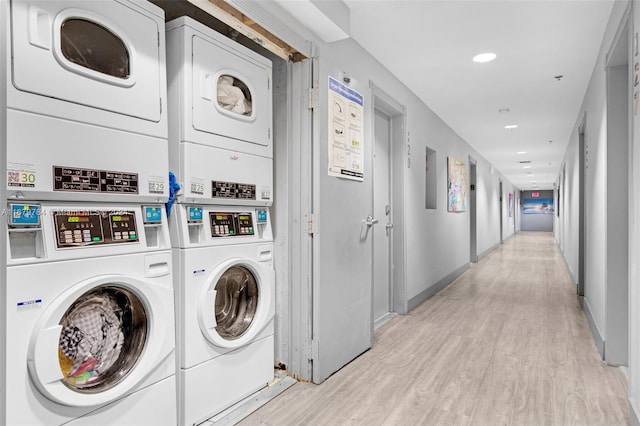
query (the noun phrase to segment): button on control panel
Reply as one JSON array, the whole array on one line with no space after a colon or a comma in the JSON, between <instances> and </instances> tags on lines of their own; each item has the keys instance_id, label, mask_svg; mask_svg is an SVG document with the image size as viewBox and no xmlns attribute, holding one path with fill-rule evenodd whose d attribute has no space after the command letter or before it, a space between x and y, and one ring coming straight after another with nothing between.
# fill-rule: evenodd
<instances>
[{"instance_id":1,"label":"button on control panel","mask_svg":"<svg viewBox=\"0 0 640 426\"><path fill-rule=\"evenodd\" d=\"M210 212L211 232L213 237L247 236L254 235L254 230L253 217L251 213Z\"/></svg>"}]
</instances>

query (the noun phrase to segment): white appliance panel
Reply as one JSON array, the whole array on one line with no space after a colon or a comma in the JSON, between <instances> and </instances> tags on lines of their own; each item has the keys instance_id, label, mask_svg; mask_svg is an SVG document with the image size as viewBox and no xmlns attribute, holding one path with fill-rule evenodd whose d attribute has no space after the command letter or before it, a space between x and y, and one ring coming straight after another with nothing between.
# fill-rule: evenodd
<instances>
[{"instance_id":1,"label":"white appliance panel","mask_svg":"<svg viewBox=\"0 0 640 426\"><path fill-rule=\"evenodd\" d=\"M269 206L273 203L273 161L269 158L190 143L181 143L180 148L180 159L170 158L172 170L177 171L177 177L183 189L178 194L178 202L224 205ZM255 194L252 198L226 198L214 197L214 188L212 182L226 182L254 186Z\"/></svg>"},{"instance_id":2,"label":"white appliance panel","mask_svg":"<svg viewBox=\"0 0 640 426\"><path fill-rule=\"evenodd\" d=\"M238 347L272 334L274 330L273 320L275 311L275 273L269 261L260 264L257 276L259 297L261 301L253 322L243 337L238 342L228 341L226 347L211 342L222 339L215 335L215 331L210 323L208 327L203 323L203 316L207 310L214 313L214 298L206 300L206 292L214 286L221 273L218 266L226 262L227 266L236 265L245 266L250 260L253 265L260 254L273 249L272 243L266 244L244 244L184 250L178 250L180 258L176 273L176 277L181 276L181 282L176 289L177 299L182 302L177 308L179 334L180 367L188 368L210 359L220 356ZM273 368L273 358L270 364Z\"/></svg>"},{"instance_id":3,"label":"white appliance panel","mask_svg":"<svg viewBox=\"0 0 640 426\"><path fill-rule=\"evenodd\" d=\"M7 180L8 198L36 200L68 200L108 202L113 201L133 201L164 202L169 197L167 140L83 123L78 123L20 111L7 110ZM136 177L135 181L117 183L112 186L89 184L83 186L84 190L60 190L61 183L56 184L53 170L55 166L76 169L85 169L125 173ZM79 185L82 183L69 181L67 185Z\"/></svg>"},{"instance_id":4,"label":"white appliance panel","mask_svg":"<svg viewBox=\"0 0 640 426\"><path fill-rule=\"evenodd\" d=\"M247 142L269 148L272 144L270 131L272 118L271 109L271 67L265 67L264 63L258 63L248 59L249 52L240 52L197 36L193 36L193 68L192 73L193 129L240 140L236 141L223 139L218 141L228 144L224 148L244 151L239 141ZM246 116L226 110L216 101L217 83L223 75L231 76L246 84L251 96L251 114Z\"/></svg>"},{"instance_id":5,"label":"white appliance panel","mask_svg":"<svg viewBox=\"0 0 640 426\"><path fill-rule=\"evenodd\" d=\"M272 64L269 60L188 17L182 17L167 23L167 53L168 94L170 101L170 109L180 108L180 111L171 111L169 117L170 137L173 143L186 141L269 158L273 158L272 133Z\"/></svg>"},{"instance_id":6,"label":"white appliance panel","mask_svg":"<svg viewBox=\"0 0 640 426\"><path fill-rule=\"evenodd\" d=\"M47 1L11 0L11 44L13 64L10 74L12 91L8 95L9 108L24 109L73 120L80 119L104 125L128 125L130 131L139 131L134 124L142 120L159 124L162 119L162 101L166 93L163 10L151 4L123 0L86 2L78 1ZM95 121L91 117L77 116L73 108L67 108L68 103L95 110L102 118ZM116 77L112 70L102 70L100 61L111 63L122 57L123 64ZM136 119L115 121L108 116L114 114ZM114 37L109 50L103 45L110 33ZM157 135L166 137L166 129L160 126ZM87 38L94 38L85 46L79 44ZM105 49L96 54L96 48ZM101 57L110 58L106 62Z\"/></svg>"},{"instance_id":7,"label":"white appliance panel","mask_svg":"<svg viewBox=\"0 0 640 426\"><path fill-rule=\"evenodd\" d=\"M170 217L176 299L177 337L179 375L178 384L178 413L180 425L194 425L211 417L266 385L273 379L274 352L275 274L273 267L273 237L268 209L259 207L177 204Z\"/></svg>"},{"instance_id":8,"label":"white appliance panel","mask_svg":"<svg viewBox=\"0 0 640 426\"><path fill-rule=\"evenodd\" d=\"M180 398L179 425L188 425L197 424L210 418L237 402L265 387L273 380L273 356L274 338L272 334L249 345L236 350L225 356L219 357L185 370L180 370L179 377L180 387L186 390Z\"/></svg>"},{"instance_id":9,"label":"white appliance panel","mask_svg":"<svg viewBox=\"0 0 640 426\"><path fill-rule=\"evenodd\" d=\"M168 225L164 205L43 203L9 203L4 231L8 236L4 333L11 345L5 356L8 374L3 385L7 391L6 418L0 420L3 424L62 425L72 421L76 424L111 424L118 418L130 423L143 425L176 424L175 297Z\"/></svg>"},{"instance_id":10,"label":"white appliance panel","mask_svg":"<svg viewBox=\"0 0 640 426\"><path fill-rule=\"evenodd\" d=\"M270 213L267 208L218 205L177 204L173 206L169 222L172 246L176 248L192 248L213 247L246 244L257 244L258 250L250 253L249 257L263 264L272 265L272 252L269 248L273 240L273 234ZM235 214L248 214L252 216L254 232L249 234L230 236L217 236L212 228L210 215L216 212ZM193 210L198 212L195 216L201 217L200 221L193 219Z\"/></svg>"},{"instance_id":11,"label":"white appliance panel","mask_svg":"<svg viewBox=\"0 0 640 426\"><path fill-rule=\"evenodd\" d=\"M170 273L148 279L145 264L146 253L14 266L7 267L7 337L12 346L7 355L8 373L5 386L12 391L7 393L7 424L58 425L99 410L103 412L100 418L104 421L115 414L121 416L126 408L128 421L138 424L154 424L148 411L163 411L161 423L170 424L175 412L175 392L168 391L164 385L156 388L156 384L174 375L175 369L172 277ZM58 323L60 316L83 291L108 283L112 283L131 290L142 300L149 317L147 340L143 351L134 368L126 378L104 393L85 394L74 391L58 382L62 376L56 341L49 336L60 336ZM127 395L132 395L154 403L144 406L131 404ZM165 262L170 262L170 252L156 252L163 257Z\"/></svg>"}]
</instances>

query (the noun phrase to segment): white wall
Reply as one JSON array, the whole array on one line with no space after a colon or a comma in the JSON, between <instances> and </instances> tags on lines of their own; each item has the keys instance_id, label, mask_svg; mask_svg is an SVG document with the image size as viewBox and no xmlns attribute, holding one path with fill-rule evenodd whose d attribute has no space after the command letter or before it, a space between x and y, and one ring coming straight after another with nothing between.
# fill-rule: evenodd
<instances>
[{"instance_id":1,"label":"white wall","mask_svg":"<svg viewBox=\"0 0 640 426\"><path fill-rule=\"evenodd\" d=\"M499 179L504 179L503 191L507 194L515 188L497 171L491 172L491 165L387 70L351 39L329 45L319 45L317 51L319 58L338 66L353 78L363 81L369 79L407 109L406 128L410 138L411 150L411 168L406 157L401 162L404 168L405 232L407 300L414 298L452 273L469 263L470 237L470 222L469 213L451 213L447 211L447 156L454 156L466 159L471 156L477 160L477 212L478 234L477 245L479 254L499 244ZM416 153L424 153L426 146L437 151L438 206L437 210L425 210L425 195L424 158ZM505 238L513 234L513 225L504 227ZM365 146L371 146L371 140L365 140ZM507 217L506 210L503 217Z\"/></svg>"},{"instance_id":2,"label":"white wall","mask_svg":"<svg viewBox=\"0 0 640 426\"><path fill-rule=\"evenodd\" d=\"M402 188L405 258L395 266L403 268L406 281L406 299L418 302L455 273L468 266L470 253L470 213L447 213L447 156L455 156L467 160L470 156L477 160L477 251L479 256L500 245L500 207L499 180L503 180L503 238L507 238L514 234L514 222L518 216L508 217L508 192L518 193L517 189L394 76L352 39L327 44L323 43L283 11L265 1L272 15L280 19L314 44L314 55L334 68L342 70L354 80L363 83L371 81L374 85L406 108L406 144L411 143L411 156L404 147L395 147L394 152L404 154L395 158L394 165L401 173ZM425 183L424 154L426 146L437 151L438 206L436 210L425 209ZM276 342L278 358L288 365L292 364L292 357L304 357L305 348L292 348L288 351L283 349L289 342L286 336L299 333L295 328L308 326L279 321L276 331ZM291 164L278 151L282 141L276 138L276 189L275 212L281 212L282 203L292 202L287 196L291 182L279 178L281 168ZM300 282L282 282L278 278L277 312L285 314L292 305L292 286L308 285ZM276 227L276 249L286 244L287 237L282 227ZM293 146L301 142L298 137L287 135L288 149L280 152L291 152ZM372 146L372 134L365 134L364 147ZM373 110L369 108L365 121L373 122ZM287 217L290 222L304 218ZM286 279L286 274L277 274L279 278ZM276 217L276 223L281 223L281 219ZM514 200L517 212L517 196ZM288 267L278 262L279 267ZM293 372L300 377L301 372Z\"/></svg>"},{"instance_id":3,"label":"white wall","mask_svg":"<svg viewBox=\"0 0 640 426\"><path fill-rule=\"evenodd\" d=\"M629 252L630 265L629 276L629 399L631 424L638 425L640 416L640 263L636 259L640 258L640 202L640 119L639 115L634 115L632 122L633 138L631 152L630 181L629 179L630 208L629 217L630 221ZM632 7L632 34L636 34L640 29L640 1L634 0ZM630 62L634 64L640 61L640 57L634 55Z\"/></svg>"},{"instance_id":4,"label":"white wall","mask_svg":"<svg viewBox=\"0 0 640 426\"><path fill-rule=\"evenodd\" d=\"M597 339L605 340L605 310L606 208L607 146L606 111L606 55L617 31L627 3L620 1L615 3L598 58L579 114L576 121L563 162L566 166L565 204L560 212L563 216L562 228L558 230L565 245L564 254L575 282L578 278L578 248L579 179L578 148L580 126L586 122L584 130L586 147L585 208L586 237L585 244L585 293L584 302L585 310L591 318L598 334Z\"/></svg>"}]
</instances>

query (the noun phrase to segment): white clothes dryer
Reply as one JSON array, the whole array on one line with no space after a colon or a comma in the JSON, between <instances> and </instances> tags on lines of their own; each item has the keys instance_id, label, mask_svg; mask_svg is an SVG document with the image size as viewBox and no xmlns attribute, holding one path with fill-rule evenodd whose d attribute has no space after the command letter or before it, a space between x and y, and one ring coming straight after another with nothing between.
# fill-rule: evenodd
<instances>
[{"instance_id":1,"label":"white clothes dryer","mask_svg":"<svg viewBox=\"0 0 640 426\"><path fill-rule=\"evenodd\" d=\"M178 204L170 218L172 233L180 243L174 250L178 355L178 416L180 425L192 425L200 423L266 386L274 377L274 335L275 275L272 262L273 240L269 215L267 209L224 206L201 206Z\"/></svg>"},{"instance_id":2,"label":"white clothes dryer","mask_svg":"<svg viewBox=\"0 0 640 426\"><path fill-rule=\"evenodd\" d=\"M169 115L169 135L170 167L184 188L178 199L181 202L197 203L270 206L272 202L273 167L272 118L272 65L270 60L231 40L189 17L181 17L166 24ZM221 182L226 186L233 184L254 187L251 197L234 198L220 196Z\"/></svg>"},{"instance_id":3,"label":"white clothes dryer","mask_svg":"<svg viewBox=\"0 0 640 426\"><path fill-rule=\"evenodd\" d=\"M168 197L168 164L164 11L150 2L135 0L84 1L74 0L47 1L27 0L10 0L10 13L3 25L8 31L12 61L7 61L7 169L8 197L18 199L41 200L72 200L108 202L154 202Z\"/></svg>"},{"instance_id":4,"label":"white clothes dryer","mask_svg":"<svg viewBox=\"0 0 640 426\"><path fill-rule=\"evenodd\" d=\"M169 130L176 139L271 158L273 154L272 143L272 64L270 60L189 17L180 17L166 24L168 92L171 107L181 107L180 112L174 114L170 112L170 120L180 124Z\"/></svg>"},{"instance_id":5,"label":"white clothes dryer","mask_svg":"<svg viewBox=\"0 0 640 426\"><path fill-rule=\"evenodd\" d=\"M164 206L124 204L100 205L53 204L52 203L9 204L7 277L6 288L6 323L4 332L7 340L5 389L6 401L6 416L0 423L11 425L107 425L113 424L172 425L176 423L175 333L173 279L168 227Z\"/></svg>"}]
</instances>

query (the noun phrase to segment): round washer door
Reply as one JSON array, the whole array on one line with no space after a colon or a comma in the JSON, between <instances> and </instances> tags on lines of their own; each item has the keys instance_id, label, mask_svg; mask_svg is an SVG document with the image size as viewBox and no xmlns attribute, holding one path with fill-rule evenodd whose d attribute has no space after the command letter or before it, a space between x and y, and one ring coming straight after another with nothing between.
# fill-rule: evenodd
<instances>
[{"instance_id":1,"label":"round washer door","mask_svg":"<svg viewBox=\"0 0 640 426\"><path fill-rule=\"evenodd\" d=\"M167 336L172 337L173 322L167 318L166 312L172 312L171 299L172 291L134 278L118 276L104 276L81 282L69 289L54 300L42 314L33 331L28 350L28 370L35 385L48 398L58 403L69 406L97 406L119 399L143 380L147 374L174 350L174 345Z\"/></svg>"},{"instance_id":2,"label":"round washer door","mask_svg":"<svg viewBox=\"0 0 640 426\"><path fill-rule=\"evenodd\" d=\"M236 258L227 260L214 269L205 282L200 295L198 307L198 320L203 334L207 340L216 346L226 348L235 348L243 346L251 342L265 327L272 319L274 315L273 297L274 271L252 260Z\"/></svg>"}]
</instances>

